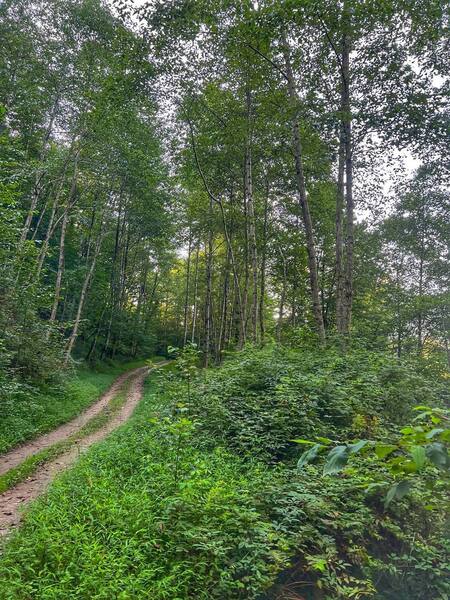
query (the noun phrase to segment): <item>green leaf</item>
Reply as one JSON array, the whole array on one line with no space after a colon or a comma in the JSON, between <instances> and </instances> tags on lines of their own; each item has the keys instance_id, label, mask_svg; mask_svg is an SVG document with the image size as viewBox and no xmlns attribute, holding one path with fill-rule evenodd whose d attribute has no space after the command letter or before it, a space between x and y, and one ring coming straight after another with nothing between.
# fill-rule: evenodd
<instances>
[{"instance_id":1,"label":"green leaf","mask_svg":"<svg viewBox=\"0 0 450 600\"><path fill-rule=\"evenodd\" d=\"M426 455L425 448L421 446L415 446L411 449L410 453L417 468L419 471L423 466L424 464L426 459Z\"/></svg>"},{"instance_id":2,"label":"green leaf","mask_svg":"<svg viewBox=\"0 0 450 600\"><path fill-rule=\"evenodd\" d=\"M408 493L412 486L412 482L408 480L403 480L391 486L388 491L385 499L384 506L386 509L395 498L396 499L400 500Z\"/></svg>"},{"instance_id":3,"label":"green leaf","mask_svg":"<svg viewBox=\"0 0 450 600\"><path fill-rule=\"evenodd\" d=\"M415 432L415 429L410 426L408 426L403 428L399 431L404 435L409 435Z\"/></svg>"},{"instance_id":4,"label":"green leaf","mask_svg":"<svg viewBox=\"0 0 450 600\"><path fill-rule=\"evenodd\" d=\"M442 443L435 442L426 447L426 455L433 464L437 467L443 469L448 467L450 463L449 457L447 449Z\"/></svg>"},{"instance_id":5,"label":"green leaf","mask_svg":"<svg viewBox=\"0 0 450 600\"><path fill-rule=\"evenodd\" d=\"M439 438L443 441L450 442L450 429L445 429L439 436Z\"/></svg>"},{"instance_id":6,"label":"green leaf","mask_svg":"<svg viewBox=\"0 0 450 600\"><path fill-rule=\"evenodd\" d=\"M312 445L312 446L316 445L316 442L310 441L311 440L299 439L293 439L289 440L298 444L308 445Z\"/></svg>"},{"instance_id":7,"label":"green leaf","mask_svg":"<svg viewBox=\"0 0 450 600\"><path fill-rule=\"evenodd\" d=\"M368 440L360 440L360 441L354 444L348 445L349 452L352 454L358 453L360 450L368 444Z\"/></svg>"},{"instance_id":8,"label":"green leaf","mask_svg":"<svg viewBox=\"0 0 450 600\"><path fill-rule=\"evenodd\" d=\"M435 428L433 429L427 433L425 437L428 439L431 439L437 435L445 431L444 429L440 428Z\"/></svg>"},{"instance_id":9,"label":"green leaf","mask_svg":"<svg viewBox=\"0 0 450 600\"><path fill-rule=\"evenodd\" d=\"M317 456L323 447L321 444L315 444L313 447L303 453L300 458L297 464L297 469L301 470L300 469L307 464L313 461Z\"/></svg>"},{"instance_id":10,"label":"green leaf","mask_svg":"<svg viewBox=\"0 0 450 600\"><path fill-rule=\"evenodd\" d=\"M377 444L375 447L375 453L378 458L381 459L385 458L397 449L397 446L389 444Z\"/></svg>"},{"instance_id":11,"label":"green leaf","mask_svg":"<svg viewBox=\"0 0 450 600\"><path fill-rule=\"evenodd\" d=\"M348 446L337 446L330 451L327 458L327 461L324 466L323 473L325 475L334 474L342 470L345 466L348 460L348 457L350 452Z\"/></svg>"},{"instance_id":12,"label":"green leaf","mask_svg":"<svg viewBox=\"0 0 450 600\"><path fill-rule=\"evenodd\" d=\"M316 437L316 440L321 443L325 445L329 445L330 444L334 442L331 439L323 437Z\"/></svg>"}]
</instances>

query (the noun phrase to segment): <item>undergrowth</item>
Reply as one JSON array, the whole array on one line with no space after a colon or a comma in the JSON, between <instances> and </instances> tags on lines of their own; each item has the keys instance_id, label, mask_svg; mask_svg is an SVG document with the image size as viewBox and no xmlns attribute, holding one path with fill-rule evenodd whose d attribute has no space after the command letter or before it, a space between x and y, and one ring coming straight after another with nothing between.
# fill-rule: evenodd
<instances>
[{"instance_id":1,"label":"undergrowth","mask_svg":"<svg viewBox=\"0 0 450 600\"><path fill-rule=\"evenodd\" d=\"M341 435L347 439L369 429L378 437L388 436L397 416L396 402L402 402L402 415L408 416L410 407L425 396L439 404L444 389L388 358L359 351L343 360L338 351L302 353L269 348L263 351L248 350L227 361L222 368L189 376L189 386L171 365L166 376L154 375L147 384L144 398L130 422L82 457L76 466L57 480L46 496L33 505L23 525L6 546L0 563L1 599L127 599L182 600L289 598L288 593L307 599L445 600L450 591L447 577L449 549L443 530L445 515L441 506L426 509L430 492L419 482L412 493L385 509L379 491L366 492L374 464L361 463L338 475L324 477L316 465L297 471L291 435ZM338 426L327 417L339 415Z\"/></svg>"}]
</instances>

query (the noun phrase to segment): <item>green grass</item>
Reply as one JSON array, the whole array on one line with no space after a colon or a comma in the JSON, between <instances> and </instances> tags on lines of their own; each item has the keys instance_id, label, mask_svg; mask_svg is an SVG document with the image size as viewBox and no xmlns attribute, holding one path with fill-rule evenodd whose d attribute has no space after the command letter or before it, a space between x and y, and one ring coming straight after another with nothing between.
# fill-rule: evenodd
<instances>
[{"instance_id":1,"label":"green grass","mask_svg":"<svg viewBox=\"0 0 450 600\"><path fill-rule=\"evenodd\" d=\"M73 468L55 482L47 495L34 505L20 531L11 537L0 564L0 599L128 599L151 598L157 600L228 598L251 598L271 581L277 571L287 564L288 551L283 533L278 531L255 500L269 485L271 478L262 464L245 462L219 448L207 453L199 449L192 425L185 417L170 419L172 398L158 390L156 374L148 381L144 398L130 422L84 455Z\"/></svg>"},{"instance_id":2,"label":"green grass","mask_svg":"<svg viewBox=\"0 0 450 600\"><path fill-rule=\"evenodd\" d=\"M291 459L276 461L255 458L268 421L277 442L277 414L273 391L279 366L268 352L242 353L220 369L201 373L191 386L189 398L173 364L166 368L165 382L158 373L149 378L143 399L130 421L84 454L75 466L56 480L45 496L32 505L21 528L6 542L0 562L0 600L149 600L269 600L277 595L264 595L280 574L279 582L287 581L290 566L296 581L302 581L299 596L312 600L314 583L319 581L326 599L418 600L447 598L450 590L445 574L448 567L448 543L442 535L443 516L423 509L423 488L384 511L378 491L365 492L373 464L363 465L344 475L322 477L321 465L309 465L300 471L292 467ZM306 389L287 381L284 373L283 385L276 388L286 406L286 395ZM292 365L292 377L306 376L296 357L287 358L287 366ZM227 410L231 402L235 415L243 405L246 411L225 426ZM328 399L329 388L319 388L318 397ZM296 395L295 411L303 403ZM264 418L263 426L256 418L259 412ZM342 365L333 367L338 375Z\"/></svg>"},{"instance_id":3,"label":"green grass","mask_svg":"<svg viewBox=\"0 0 450 600\"><path fill-rule=\"evenodd\" d=\"M90 405L109 387L116 377L126 370L137 368L146 364L145 359L131 362L102 365L93 370L82 367L66 382L57 386L39 390L32 390L28 393L21 393L5 400L0 405L0 454L19 444L32 439L70 420ZM161 359L151 359L156 362Z\"/></svg>"}]
</instances>

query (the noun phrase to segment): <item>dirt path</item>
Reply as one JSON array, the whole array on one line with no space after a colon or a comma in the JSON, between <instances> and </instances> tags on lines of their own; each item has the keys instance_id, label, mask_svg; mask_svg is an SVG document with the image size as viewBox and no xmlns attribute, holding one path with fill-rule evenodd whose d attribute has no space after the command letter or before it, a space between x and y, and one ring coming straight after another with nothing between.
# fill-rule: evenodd
<instances>
[{"instance_id":1,"label":"dirt path","mask_svg":"<svg viewBox=\"0 0 450 600\"><path fill-rule=\"evenodd\" d=\"M46 488L55 476L73 463L79 455L94 443L101 440L127 420L132 414L142 395L143 383L149 371L149 367L143 367L121 375L98 402L74 420L37 440L20 448L16 452L23 451L21 460L15 457L16 462L8 467L9 468L20 463L25 458L43 448L68 437L79 429L91 418L103 409L119 390L126 381L130 380L126 400L123 406L105 426L80 440L70 450L39 468L30 478L11 489L0 495L0 536L5 534L20 522L20 508L44 492ZM15 454L13 452L9 452L6 456Z\"/></svg>"},{"instance_id":2,"label":"dirt path","mask_svg":"<svg viewBox=\"0 0 450 600\"><path fill-rule=\"evenodd\" d=\"M66 439L78 431L90 420L104 409L118 392L125 382L136 373L136 370L131 370L120 375L100 398L74 419L43 435L35 439L9 451L0 457L0 476L22 463L25 459L45 449L62 440Z\"/></svg>"}]
</instances>

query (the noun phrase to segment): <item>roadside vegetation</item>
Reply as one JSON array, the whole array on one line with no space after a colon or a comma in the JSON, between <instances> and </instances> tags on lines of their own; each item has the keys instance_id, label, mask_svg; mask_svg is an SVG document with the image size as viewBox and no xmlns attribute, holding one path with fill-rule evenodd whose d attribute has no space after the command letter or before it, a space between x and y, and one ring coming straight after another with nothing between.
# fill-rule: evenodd
<instances>
[{"instance_id":1,"label":"roadside vegetation","mask_svg":"<svg viewBox=\"0 0 450 600\"><path fill-rule=\"evenodd\" d=\"M356 440L363 436L385 443L395 440L402 423L413 418L412 408L425 397L438 407L445 397L444 381L418 374L385 355L355 349L344 363L338 349L318 352L308 347L298 350L272 346L260 351L249 349L207 373L197 370L191 356L184 356L164 374L152 375L137 413L128 424L81 458L77 465L54 484L47 495L33 506L22 529L11 537L0 564L3 598L38 599L79 598L199 598L277 598L284 589L305 598L376 598L382 600L445 599L450 591L447 573L450 547L444 534L446 497L435 492L445 483L434 464L414 476L414 485L408 494L384 508L386 489L398 477L387 471L384 459L356 457L356 462L338 474L323 476L321 464L296 468L302 449L292 438ZM433 489L427 487L428 478L442 481ZM405 414L397 414L396 405L401 398Z\"/></svg>"}]
</instances>

